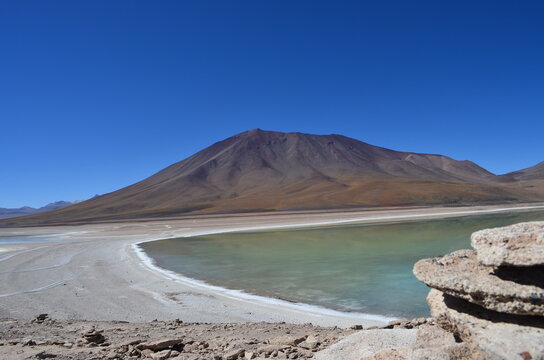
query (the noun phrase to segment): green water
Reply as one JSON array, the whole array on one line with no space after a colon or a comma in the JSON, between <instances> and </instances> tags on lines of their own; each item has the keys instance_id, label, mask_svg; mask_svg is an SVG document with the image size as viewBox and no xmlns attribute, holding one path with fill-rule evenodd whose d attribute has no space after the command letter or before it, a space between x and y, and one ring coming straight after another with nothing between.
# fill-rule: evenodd
<instances>
[{"instance_id":1,"label":"green water","mask_svg":"<svg viewBox=\"0 0 544 360\"><path fill-rule=\"evenodd\" d=\"M277 231L232 233L162 240L142 244L142 248L159 266L186 276L231 289L239 289L249 293L327 307L336 310L405 317L425 316L429 314L425 301L428 289L413 276L412 267L418 259L441 255L459 249L470 247L470 234L479 229L502 226L525 221L544 220L544 211L488 215L376 225L353 225Z\"/></svg>"}]
</instances>

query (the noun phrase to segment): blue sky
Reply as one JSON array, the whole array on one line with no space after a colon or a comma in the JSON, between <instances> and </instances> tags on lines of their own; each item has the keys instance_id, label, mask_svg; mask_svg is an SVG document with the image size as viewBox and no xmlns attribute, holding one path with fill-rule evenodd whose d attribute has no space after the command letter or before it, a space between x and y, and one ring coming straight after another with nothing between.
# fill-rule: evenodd
<instances>
[{"instance_id":1,"label":"blue sky","mask_svg":"<svg viewBox=\"0 0 544 360\"><path fill-rule=\"evenodd\" d=\"M325 134L339 133L373 144L398 150L444 154L460 160L469 159L497 174L531 166L544 160L544 4L537 1L133 1L4 1L0 2L0 176L0 207L40 206L52 201L84 199L129 185L221 139L252 128Z\"/></svg>"}]
</instances>

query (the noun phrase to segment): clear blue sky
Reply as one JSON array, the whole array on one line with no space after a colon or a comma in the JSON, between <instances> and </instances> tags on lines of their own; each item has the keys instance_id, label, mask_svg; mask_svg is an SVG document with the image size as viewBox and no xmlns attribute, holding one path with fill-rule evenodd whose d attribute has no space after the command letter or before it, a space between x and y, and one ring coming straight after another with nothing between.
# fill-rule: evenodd
<instances>
[{"instance_id":1,"label":"clear blue sky","mask_svg":"<svg viewBox=\"0 0 544 360\"><path fill-rule=\"evenodd\" d=\"M339 133L376 145L399 150L444 154L460 160L469 159L493 172L504 173L533 165L544 160L544 3L539 1L207 1L49 1L5 0L0 3L0 207L39 206L52 201L83 199L130 185L222 138L253 128L323 134Z\"/></svg>"}]
</instances>

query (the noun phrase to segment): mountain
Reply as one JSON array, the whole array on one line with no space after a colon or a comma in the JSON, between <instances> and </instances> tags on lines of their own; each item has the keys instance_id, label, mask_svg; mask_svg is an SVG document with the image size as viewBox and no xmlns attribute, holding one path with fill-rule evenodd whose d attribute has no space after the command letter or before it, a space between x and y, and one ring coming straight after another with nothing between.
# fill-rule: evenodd
<instances>
[{"instance_id":1,"label":"mountain","mask_svg":"<svg viewBox=\"0 0 544 360\"><path fill-rule=\"evenodd\" d=\"M236 135L214 144L186 159L172 165L144 180L114 192L97 197L67 208L0 223L5 226L66 223L171 216L193 213L213 213L305 209L344 208L374 206L394 206L444 204L452 205L544 200L544 193L520 187L493 174L470 161L457 161L446 156L396 151L372 145L340 135L315 135L266 131L256 129Z\"/></svg>"},{"instance_id":2,"label":"mountain","mask_svg":"<svg viewBox=\"0 0 544 360\"><path fill-rule=\"evenodd\" d=\"M503 176L511 178L517 181L541 180L544 180L544 161L532 167L509 173Z\"/></svg>"},{"instance_id":3,"label":"mountain","mask_svg":"<svg viewBox=\"0 0 544 360\"><path fill-rule=\"evenodd\" d=\"M43 207L37 208L30 207L26 206L19 208L0 208L0 219L16 217L21 216L38 213L63 208L73 204L72 202L62 201L58 201L56 202L50 203Z\"/></svg>"}]
</instances>

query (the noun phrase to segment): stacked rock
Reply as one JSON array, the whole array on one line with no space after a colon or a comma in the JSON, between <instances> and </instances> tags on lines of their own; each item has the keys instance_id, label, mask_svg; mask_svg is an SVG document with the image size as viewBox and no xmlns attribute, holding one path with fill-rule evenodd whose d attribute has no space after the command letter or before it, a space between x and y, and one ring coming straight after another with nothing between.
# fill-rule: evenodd
<instances>
[{"instance_id":1,"label":"stacked rock","mask_svg":"<svg viewBox=\"0 0 544 360\"><path fill-rule=\"evenodd\" d=\"M474 351L474 359L519 359L524 360L535 359L544 360L544 222L519 223L506 227L483 230L472 234L471 245L476 250L461 250L442 257L420 260L414 267L414 273L419 280L432 288L427 299L433 317L440 326L453 333L461 341L467 342Z\"/></svg>"}]
</instances>

